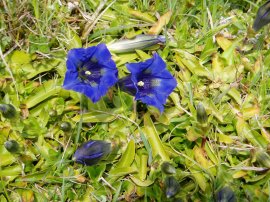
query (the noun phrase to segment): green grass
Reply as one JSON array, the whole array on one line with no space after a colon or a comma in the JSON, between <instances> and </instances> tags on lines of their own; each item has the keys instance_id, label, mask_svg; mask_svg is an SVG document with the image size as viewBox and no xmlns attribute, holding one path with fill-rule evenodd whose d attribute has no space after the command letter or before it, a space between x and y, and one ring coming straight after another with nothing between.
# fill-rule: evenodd
<instances>
[{"instance_id":1,"label":"green grass","mask_svg":"<svg viewBox=\"0 0 270 202\"><path fill-rule=\"evenodd\" d=\"M132 0L100 1L83 0L71 11L65 1L3 0L0 4L0 104L11 103L17 109L17 116L13 119L6 119L0 113L0 201L133 201L173 201L179 199L183 201L214 201L217 194L223 187L229 187L239 201L270 201L269 171L270 159L269 147L270 139L270 78L269 25L257 33L251 29L258 7L264 3L260 1L212 0L181 0L166 1ZM166 45L138 52L113 55L119 71L119 78L127 74L125 64L129 62L141 61L156 51L166 62L169 70L177 80L178 86L169 97L163 114L159 114L157 110L134 101L132 97L114 88L102 100L95 104L78 94L61 88L66 69L65 62L68 50L79 47L88 47L102 42L107 43L123 38L147 33L159 17L171 10L172 14L167 25L160 32L168 38ZM113 143L114 149L108 160L92 167L83 166L72 161L72 156L79 145L91 139L107 140ZM174 199L166 199L164 179L168 176L161 169L162 161L169 161L176 169L174 176L180 184L180 190ZM205 108L208 118L207 124L203 124L198 121L196 107L200 101ZM12 154L5 149L4 144L8 140L16 140L20 145L20 153ZM72 127L70 131L63 131L60 126L62 122L69 122ZM129 156L128 160L123 160L125 154Z\"/></svg>"}]
</instances>

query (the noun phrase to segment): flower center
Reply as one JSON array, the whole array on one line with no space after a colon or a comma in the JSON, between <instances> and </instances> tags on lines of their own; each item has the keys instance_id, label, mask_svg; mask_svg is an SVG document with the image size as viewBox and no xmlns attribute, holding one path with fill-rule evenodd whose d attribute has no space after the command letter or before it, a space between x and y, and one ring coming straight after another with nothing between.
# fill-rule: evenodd
<instances>
[{"instance_id":1,"label":"flower center","mask_svg":"<svg viewBox=\"0 0 270 202\"><path fill-rule=\"evenodd\" d=\"M87 70L86 72L85 70L85 75L89 75L88 76L92 74L91 72Z\"/></svg>"},{"instance_id":2,"label":"flower center","mask_svg":"<svg viewBox=\"0 0 270 202\"><path fill-rule=\"evenodd\" d=\"M88 84L92 86L95 86L99 84L100 83L100 79L102 76L104 71L102 67L98 64L96 59L94 58L92 58L82 64L78 69L79 78L83 83Z\"/></svg>"},{"instance_id":3,"label":"flower center","mask_svg":"<svg viewBox=\"0 0 270 202\"><path fill-rule=\"evenodd\" d=\"M144 82L143 81L139 81L137 84L138 86L143 87L144 86Z\"/></svg>"}]
</instances>

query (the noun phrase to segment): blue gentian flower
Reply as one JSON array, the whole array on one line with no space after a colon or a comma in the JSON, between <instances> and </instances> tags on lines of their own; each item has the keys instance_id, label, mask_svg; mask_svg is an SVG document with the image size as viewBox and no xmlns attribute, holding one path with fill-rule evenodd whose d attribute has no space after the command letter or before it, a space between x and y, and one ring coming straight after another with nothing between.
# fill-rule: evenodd
<instances>
[{"instance_id":1,"label":"blue gentian flower","mask_svg":"<svg viewBox=\"0 0 270 202\"><path fill-rule=\"evenodd\" d=\"M155 53L152 58L147 60L143 62L135 63L131 63L126 65L131 74L119 80L118 84L120 89L132 95L134 95L136 100L139 100L148 105L154 106L154 107L158 108L160 112L163 112L166 100L169 95L177 85L176 80L166 68L166 64L159 55Z\"/></svg>"},{"instance_id":2,"label":"blue gentian flower","mask_svg":"<svg viewBox=\"0 0 270 202\"><path fill-rule=\"evenodd\" d=\"M101 97L105 95L109 88L114 85L117 81L118 71L114 62L111 58L111 55L105 44L99 44L99 45L87 48L79 48L73 49L68 52L67 61L67 70L64 81L63 88L69 90L73 90L81 93L85 95L91 99L94 103L101 99Z\"/></svg>"},{"instance_id":3,"label":"blue gentian flower","mask_svg":"<svg viewBox=\"0 0 270 202\"><path fill-rule=\"evenodd\" d=\"M97 163L102 159L108 155L111 151L111 144L105 141L99 140L92 140L90 141L85 143L80 146L76 151L74 155L74 158L76 162L88 166L93 165Z\"/></svg>"}]
</instances>

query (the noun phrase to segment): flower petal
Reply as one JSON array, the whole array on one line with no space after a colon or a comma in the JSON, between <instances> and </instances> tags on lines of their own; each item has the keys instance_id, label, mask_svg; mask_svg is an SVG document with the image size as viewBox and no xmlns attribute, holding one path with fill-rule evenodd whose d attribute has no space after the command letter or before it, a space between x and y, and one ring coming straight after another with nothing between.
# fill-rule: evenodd
<instances>
[{"instance_id":1,"label":"flower petal","mask_svg":"<svg viewBox=\"0 0 270 202\"><path fill-rule=\"evenodd\" d=\"M139 92L138 92L135 97L136 100L139 100L148 105L154 106L154 107L158 108L161 113L164 111L164 108L162 104L156 96L155 94L147 94L149 95L142 94Z\"/></svg>"},{"instance_id":2,"label":"flower petal","mask_svg":"<svg viewBox=\"0 0 270 202\"><path fill-rule=\"evenodd\" d=\"M121 90L134 96L137 93L138 89L134 83L131 78L131 75L129 75L127 76L122 78L118 80L118 83L117 83L120 89Z\"/></svg>"},{"instance_id":3,"label":"flower petal","mask_svg":"<svg viewBox=\"0 0 270 202\"><path fill-rule=\"evenodd\" d=\"M151 58L143 62L136 63L132 63L126 64L126 66L131 73L133 74L137 74L142 72L148 68L153 63L154 59L155 58Z\"/></svg>"},{"instance_id":4,"label":"flower petal","mask_svg":"<svg viewBox=\"0 0 270 202\"><path fill-rule=\"evenodd\" d=\"M177 83L175 79L175 78L172 77L171 79L160 79L160 84L158 85L154 88L155 92L155 93L162 103L165 104L166 100L169 95L174 89L177 85ZM163 97L165 98L160 98Z\"/></svg>"},{"instance_id":5,"label":"flower petal","mask_svg":"<svg viewBox=\"0 0 270 202\"><path fill-rule=\"evenodd\" d=\"M153 58L153 63L149 66L145 72L145 73L147 72L151 72L152 75L156 77L163 78L168 78L168 79L172 78L172 76L170 72L166 69L166 64L162 58L156 53L154 53Z\"/></svg>"},{"instance_id":6,"label":"flower petal","mask_svg":"<svg viewBox=\"0 0 270 202\"><path fill-rule=\"evenodd\" d=\"M81 82L78 79L78 74L79 73L68 70L66 73L63 85L63 89L64 88L68 90L72 89L73 86Z\"/></svg>"},{"instance_id":7,"label":"flower petal","mask_svg":"<svg viewBox=\"0 0 270 202\"><path fill-rule=\"evenodd\" d=\"M77 71L78 66L80 66L91 57L96 50L96 47L90 47L86 49L80 48L71 49L68 53L67 58L67 69L71 71Z\"/></svg>"},{"instance_id":8,"label":"flower petal","mask_svg":"<svg viewBox=\"0 0 270 202\"><path fill-rule=\"evenodd\" d=\"M105 64L109 61L111 60L111 55L106 45L102 43L103 44L99 44L96 46L96 50L92 56L92 58L98 61L99 63L104 65Z\"/></svg>"}]
</instances>

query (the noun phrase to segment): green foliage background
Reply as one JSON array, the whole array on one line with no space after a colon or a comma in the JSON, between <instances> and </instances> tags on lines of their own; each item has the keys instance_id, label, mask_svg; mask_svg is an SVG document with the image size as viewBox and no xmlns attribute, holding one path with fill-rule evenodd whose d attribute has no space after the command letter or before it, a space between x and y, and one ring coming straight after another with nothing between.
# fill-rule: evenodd
<instances>
[{"instance_id":1,"label":"green foliage background","mask_svg":"<svg viewBox=\"0 0 270 202\"><path fill-rule=\"evenodd\" d=\"M13 104L18 112L14 119L6 119L0 115L0 201L174 201L215 201L217 192L224 187L230 187L239 201L266 201L270 199L270 159L269 155L270 131L269 109L270 105L270 78L269 25L256 34L251 27L261 1L211 0L128 0L101 1L87 0L74 1L28 0L2 0L0 4L0 103ZM108 44L121 38L131 38L139 34L147 34L152 26L168 11L172 11L168 23L160 32L167 37L167 43L162 46L156 46L146 50L112 55L119 70L119 78L127 74L125 63L146 60L155 50L166 62L168 68L177 80L178 86L168 98L164 113L160 114L156 109L134 102L132 97L113 88L102 100L95 104L78 94L61 88L65 72L65 57L69 49L79 47L88 47L102 42ZM95 166L88 167L72 162L72 155L80 144L91 139L98 139L112 142L114 150L107 160ZM180 192L172 199L166 199L164 181L166 174L162 172L160 166L165 161L169 161L177 170L173 176L180 182ZM200 101L205 108L209 121L203 125L197 121L196 107ZM16 140L20 145L20 153L12 154L5 149L4 144L8 140ZM67 131L60 126L64 122L69 122L72 127Z\"/></svg>"}]
</instances>

